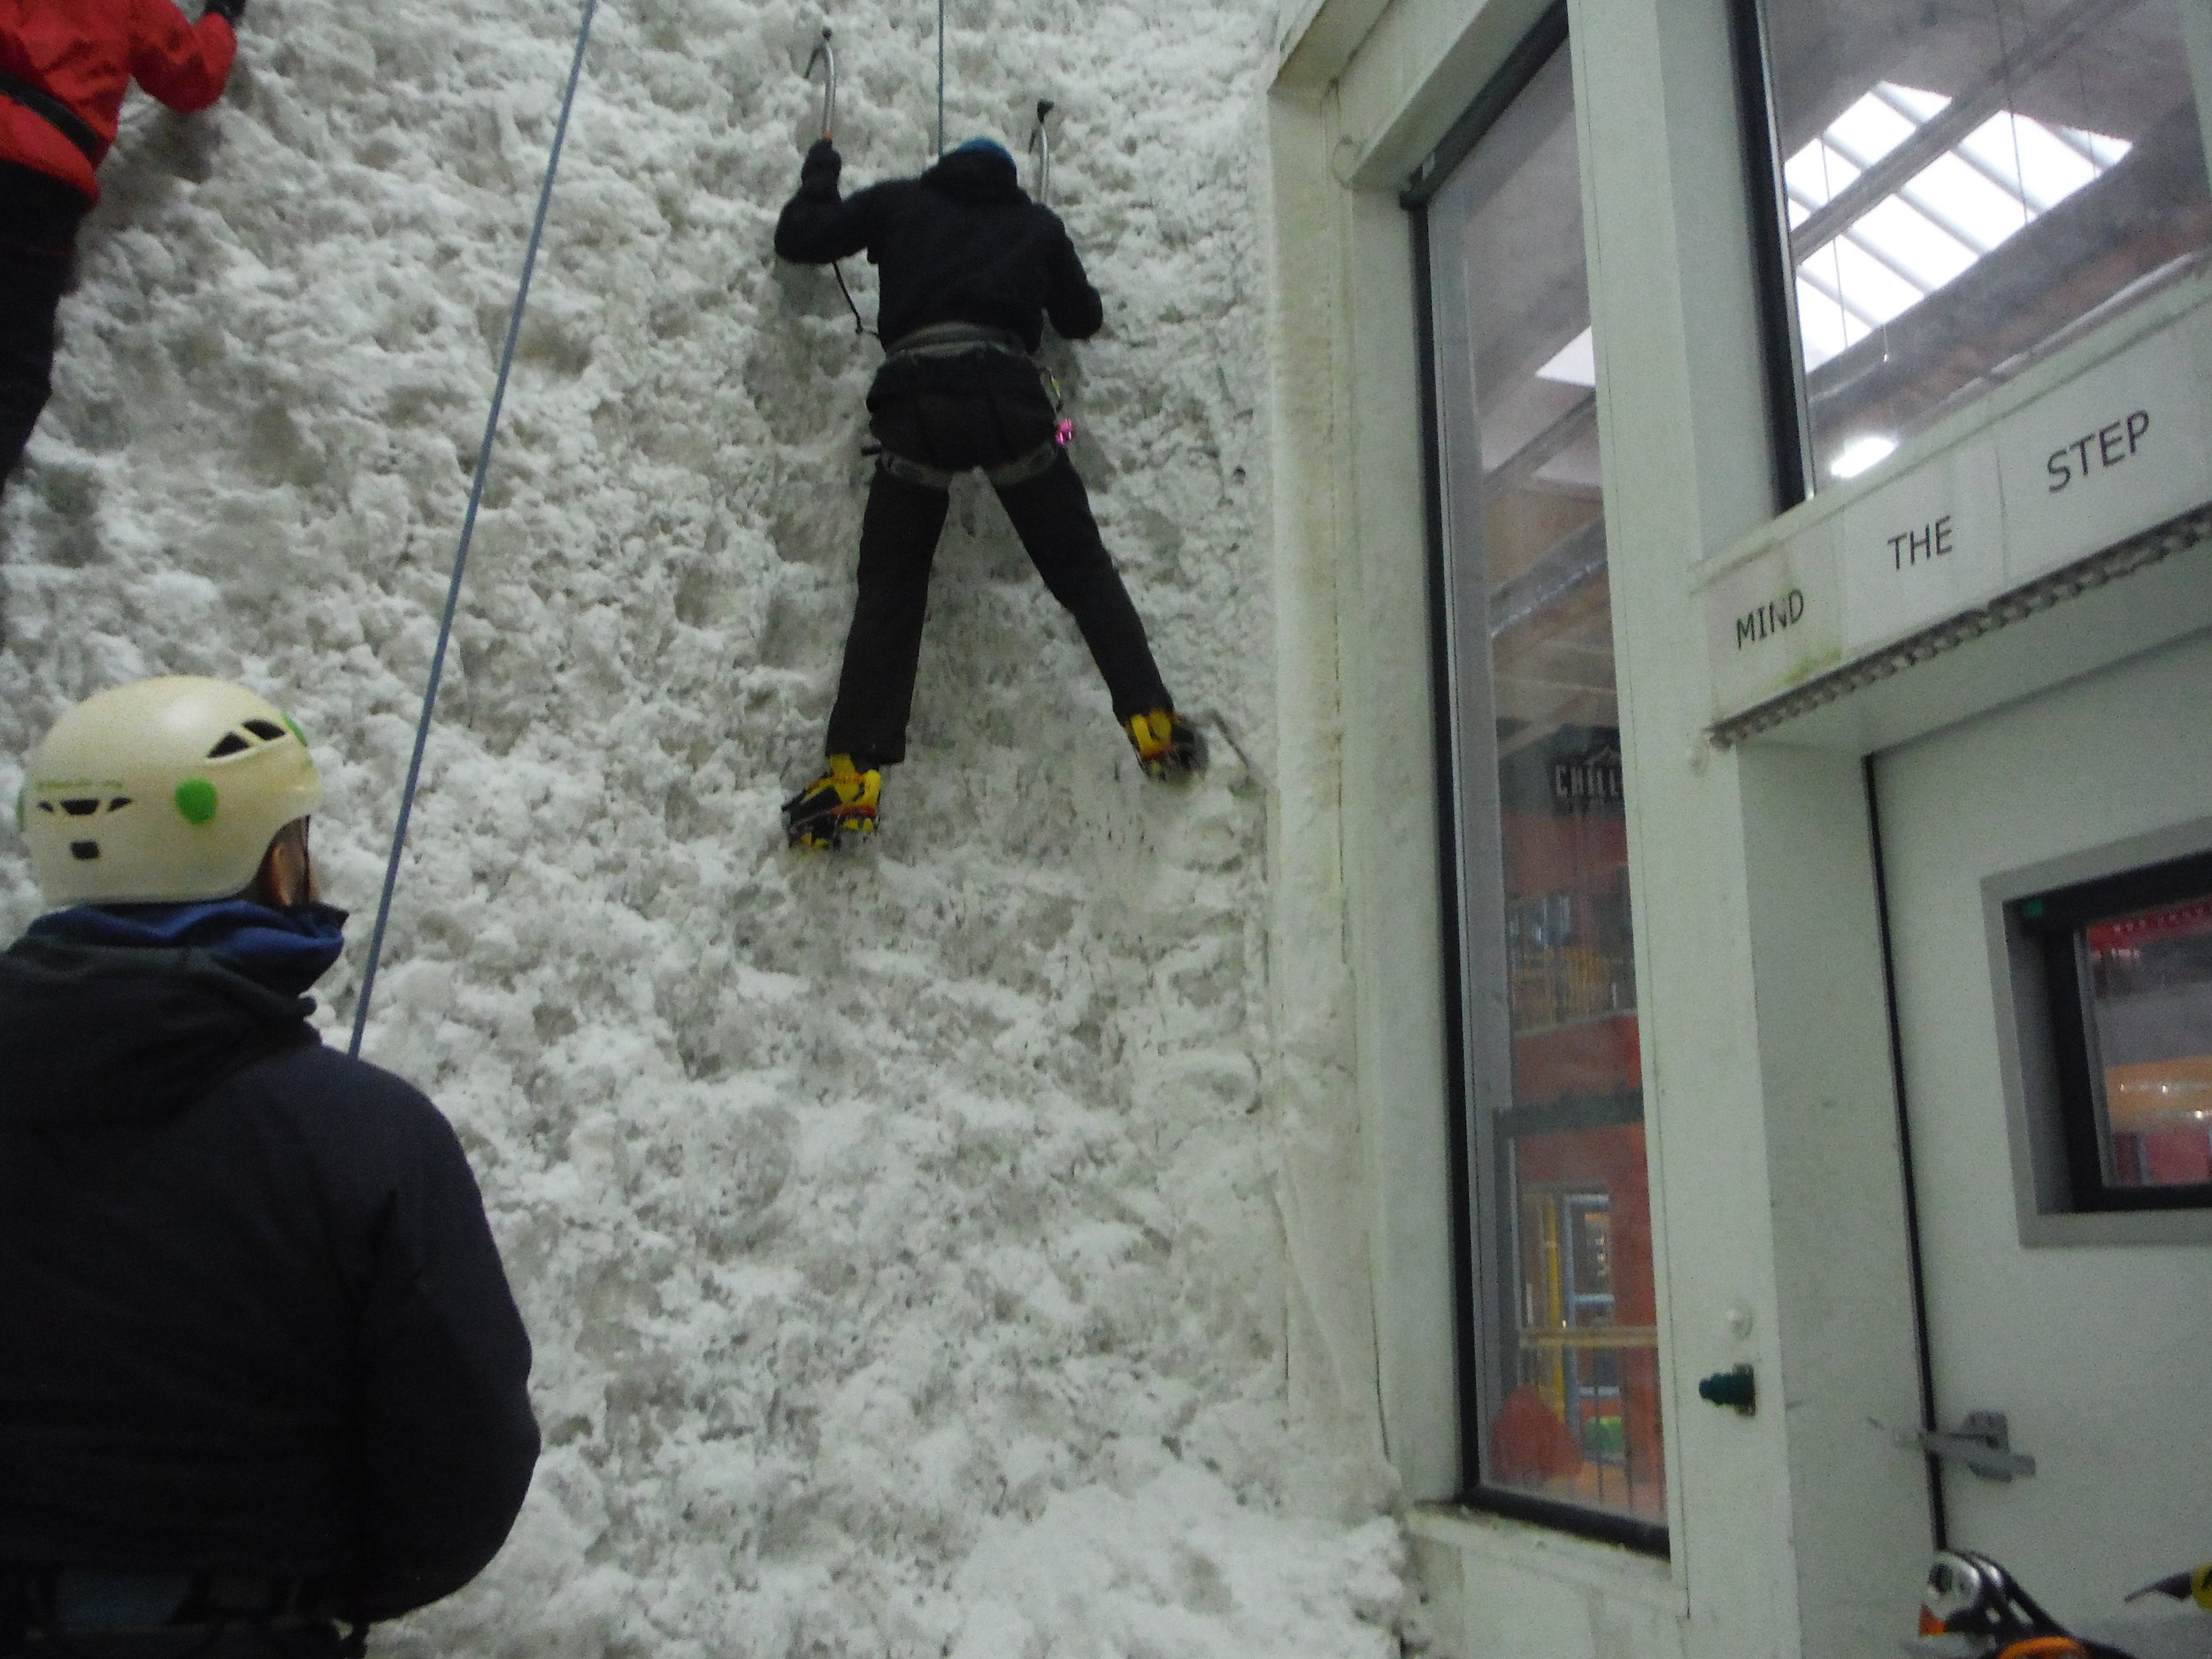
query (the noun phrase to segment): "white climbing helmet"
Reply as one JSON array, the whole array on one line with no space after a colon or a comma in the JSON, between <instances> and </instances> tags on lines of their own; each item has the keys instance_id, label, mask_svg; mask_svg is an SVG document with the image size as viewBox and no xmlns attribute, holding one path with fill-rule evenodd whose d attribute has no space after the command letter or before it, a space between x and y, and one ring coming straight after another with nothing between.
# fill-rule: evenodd
<instances>
[{"instance_id":1,"label":"white climbing helmet","mask_svg":"<svg viewBox=\"0 0 2212 1659\"><path fill-rule=\"evenodd\" d=\"M277 832L319 807L321 778L297 726L265 700L242 687L197 676L150 679L97 694L65 711L32 756L17 805L18 826L28 841L35 879L49 905L204 901L232 896L250 885Z\"/></svg>"}]
</instances>

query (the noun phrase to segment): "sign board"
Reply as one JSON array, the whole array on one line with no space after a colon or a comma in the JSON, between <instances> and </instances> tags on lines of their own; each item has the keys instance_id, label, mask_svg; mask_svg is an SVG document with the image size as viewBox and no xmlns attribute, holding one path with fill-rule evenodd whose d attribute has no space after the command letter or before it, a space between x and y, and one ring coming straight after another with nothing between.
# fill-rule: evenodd
<instances>
[{"instance_id":1,"label":"sign board","mask_svg":"<svg viewBox=\"0 0 2212 1659\"><path fill-rule=\"evenodd\" d=\"M1839 588L1832 542L1834 523L1830 519L1719 574L1705 588L1708 644L1720 703L1729 710L1747 706L1836 665L1843 659L1844 641Z\"/></svg>"},{"instance_id":2,"label":"sign board","mask_svg":"<svg viewBox=\"0 0 2212 1659\"><path fill-rule=\"evenodd\" d=\"M1851 656L1910 634L2003 591L2006 540L1995 450L1985 434L1972 438L1856 501L1841 513L1834 548L1841 575L1845 644Z\"/></svg>"},{"instance_id":3,"label":"sign board","mask_svg":"<svg viewBox=\"0 0 2212 1659\"><path fill-rule=\"evenodd\" d=\"M2212 304L2193 311L1965 436L1925 461L1710 575L1703 589L1717 718L1725 718L1832 669L1877 653L1918 632L2212 500Z\"/></svg>"},{"instance_id":4,"label":"sign board","mask_svg":"<svg viewBox=\"0 0 2212 1659\"><path fill-rule=\"evenodd\" d=\"M2008 572L2014 585L2055 569L2200 504L2212 492L2212 313L2202 310L2152 335L1997 423L1993 431L2007 513Z\"/></svg>"}]
</instances>

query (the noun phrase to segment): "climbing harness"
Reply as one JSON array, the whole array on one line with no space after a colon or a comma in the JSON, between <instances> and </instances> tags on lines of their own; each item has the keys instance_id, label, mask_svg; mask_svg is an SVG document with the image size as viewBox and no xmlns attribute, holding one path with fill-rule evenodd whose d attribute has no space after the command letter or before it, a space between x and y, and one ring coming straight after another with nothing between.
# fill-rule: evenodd
<instances>
[{"instance_id":1,"label":"climbing harness","mask_svg":"<svg viewBox=\"0 0 2212 1659\"><path fill-rule=\"evenodd\" d=\"M895 359L928 360L964 357L981 350L1031 360L1019 338L1009 330L959 321L928 325L909 331L887 354L887 363Z\"/></svg>"},{"instance_id":2,"label":"climbing harness","mask_svg":"<svg viewBox=\"0 0 2212 1659\"><path fill-rule=\"evenodd\" d=\"M356 1008L349 1053L359 1056L400 866L473 534L536 261L541 244L557 171L598 1L585 0L572 58L552 139L480 448L396 826L368 955Z\"/></svg>"},{"instance_id":3,"label":"climbing harness","mask_svg":"<svg viewBox=\"0 0 2212 1659\"><path fill-rule=\"evenodd\" d=\"M900 360L929 361L956 359L987 352L1017 358L1036 369L1056 416L1052 434L1045 442L1002 465L980 469L993 487L1007 488L1041 476L1053 465L1074 435L1074 423L1060 415L1062 395L1056 379L1025 349L1018 337L1010 332L977 325L956 322L931 325L911 331L887 353L886 366ZM879 469L895 479L939 491L948 490L958 472L929 465L879 445L872 449Z\"/></svg>"},{"instance_id":4,"label":"climbing harness","mask_svg":"<svg viewBox=\"0 0 2212 1659\"><path fill-rule=\"evenodd\" d=\"M981 469L987 481L997 488L1011 488L1042 475L1057 459L1064 445L1056 436L1003 466ZM874 452L878 469L892 478L942 493L948 491L958 473L914 461L886 448L878 447Z\"/></svg>"}]
</instances>

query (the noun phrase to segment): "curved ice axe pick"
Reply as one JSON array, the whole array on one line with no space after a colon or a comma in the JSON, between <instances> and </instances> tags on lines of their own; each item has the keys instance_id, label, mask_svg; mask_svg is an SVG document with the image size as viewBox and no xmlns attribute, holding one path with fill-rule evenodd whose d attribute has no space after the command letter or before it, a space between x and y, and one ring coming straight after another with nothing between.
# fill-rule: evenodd
<instances>
[{"instance_id":1,"label":"curved ice axe pick","mask_svg":"<svg viewBox=\"0 0 2212 1659\"><path fill-rule=\"evenodd\" d=\"M837 71L832 42L833 31L829 25L824 24L820 40L816 43L803 72L805 78L810 80L817 63L822 64L826 69L820 136L826 140L833 139L835 119Z\"/></svg>"},{"instance_id":2,"label":"curved ice axe pick","mask_svg":"<svg viewBox=\"0 0 2212 1659\"><path fill-rule=\"evenodd\" d=\"M1048 204L1050 165L1050 142L1046 122L1048 116L1056 107L1054 100L1040 99L1036 107L1036 122L1027 148L1040 156L1035 197L1041 204Z\"/></svg>"},{"instance_id":3,"label":"curved ice axe pick","mask_svg":"<svg viewBox=\"0 0 2212 1659\"><path fill-rule=\"evenodd\" d=\"M837 75L831 25L825 24L803 71L804 77L810 81L815 65L819 62L825 68L824 96L820 134L822 142L833 142L835 119ZM854 319L856 334L864 334L871 332L862 319L843 277L840 263L832 260L832 268L841 292Z\"/></svg>"}]
</instances>

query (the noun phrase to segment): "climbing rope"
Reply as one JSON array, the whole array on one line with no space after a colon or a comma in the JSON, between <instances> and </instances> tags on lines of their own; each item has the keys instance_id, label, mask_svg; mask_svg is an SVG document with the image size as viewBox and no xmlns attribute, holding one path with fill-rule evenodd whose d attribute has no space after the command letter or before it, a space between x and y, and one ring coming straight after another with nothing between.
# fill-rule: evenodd
<instances>
[{"instance_id":1,"label":"climbing rope","mask_svg":"<svg viewBox=\"0 0 2212 1659\"><path fill-rule=\"evenodd\" d=\"M366 964L357 1003L349 1052L357 1057L360 1051L397 879L472 542L535 265L543 237L557 174L598 0L585 0L572 59L554 133L480 444L395 829Z\"/></svg>"},{"instance_id":2,"label":"climbing rope","mask_svg":"<svg viewBox=\"0 0 2212 1659\"><path fill-rule=\"evenodd\" d=\"M869 327L864 322L841 271L840 263L833 260L832 267L840 290L854 319L856 335L874 335L877 331Z\"/></svg>"}]
</instances>

